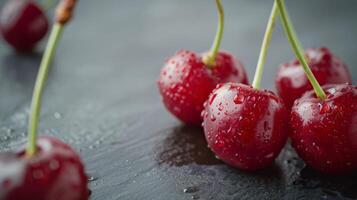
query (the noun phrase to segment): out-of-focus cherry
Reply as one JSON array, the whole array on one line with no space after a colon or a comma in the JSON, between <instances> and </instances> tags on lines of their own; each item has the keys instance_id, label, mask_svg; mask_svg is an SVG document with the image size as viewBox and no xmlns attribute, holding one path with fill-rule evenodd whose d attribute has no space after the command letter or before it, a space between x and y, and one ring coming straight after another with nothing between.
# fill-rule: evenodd
<instances>
[{"instance_id":1,"label":"out-of-focus cherry","mask_svg":"<svg viewBox=\"0 0 357 200\"><path fill-rule=\"evenodd\" d=\"M46 34L48 30L49 23L47 18L43 10L37 3L32 0L8 0L1 11L0 16L0 29L4 40L16 50L22 52L31 51L35 46Z\"/></svg>"},{"instance_id":2,"label":"out-of-focus cherry","mask_svg":"<svg viewBox=\"0 0 357 200\"><path fill-rule=\"evenodd\" d=\"M37 143L37 153L31 157L26 157L25 152L25 148L20 149L17 153L0 154L0 199L3 200L62 200L87 200L88 198L87 178L85 174L84 167L78 155L66 144L59 140L52 137L39 137Z\"/></svg>"},{"instance_id":3,"label":"out-of-focus cherry","mask_svg":"<svg viewBox=\"0 0 357 200\"><path fill-rule=\"evenodd\" d=\"M321 85L330 84L347 83L351 83L351 77L346 65L338 58L326 47L319 48L313 48L306 50L305 55L312 72L318 81ZM287 63L281 65L278 71L276 78L276 88L278 93L282 98L287 106L287 107L291 108L295 100L300 97L306 92L312 89L311 83L309 81L299 61L298 60L294 60Z\"/></svg>"}]
</instances>

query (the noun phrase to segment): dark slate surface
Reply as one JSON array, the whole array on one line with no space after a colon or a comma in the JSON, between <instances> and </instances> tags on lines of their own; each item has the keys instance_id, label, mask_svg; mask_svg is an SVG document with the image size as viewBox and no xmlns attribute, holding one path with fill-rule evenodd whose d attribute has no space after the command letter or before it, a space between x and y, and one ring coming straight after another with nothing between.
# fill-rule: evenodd
<instances>
[{"instance_id":1,"label":"dark slate surface","mask_svg":"<svg viewBox=\"0 0 357 200\"><path fill-rule=\"evenodd\" d=\"M66 141L79 151L91 176L90 185L93 200L136 199L329 199L357 199L357 175L337 178L320 175L306 167L289 146L285 148L274 165L268 169L255 173L247 173L228 167L215 158L206 146L202 130L183 126L167 113L160 101L155 82L164 59L182 48L198 51L204 51L209 47L214 36L216 23L216 14L213 1L199 0L194 1L170 0L153 1L133 0L86 0L80 2L75 20L66 30L55 59L44 98L40 130L42 134L54 135ZM294 1L288 0L288 6L303 44L307 47L326 45L348 64L356 82L357 78L356 57L357 22L356 17L357 1L353 0L338 1L334 0ZM38 47L37 52L30 55L17 55L1 41L0 47L0 149L4 151L14 148L25 139L26 125L32 88L43 48L43 44ZM247 1L226 1L226 29L222 46L233 53L243 61L251 78L253 74L266 21L272 5L272 1L251 0ZM276 68L280 63L293 57L279 25L274 35L263 81L264 88L274 89L273 79Z\"/></svg>"}]
</instances>

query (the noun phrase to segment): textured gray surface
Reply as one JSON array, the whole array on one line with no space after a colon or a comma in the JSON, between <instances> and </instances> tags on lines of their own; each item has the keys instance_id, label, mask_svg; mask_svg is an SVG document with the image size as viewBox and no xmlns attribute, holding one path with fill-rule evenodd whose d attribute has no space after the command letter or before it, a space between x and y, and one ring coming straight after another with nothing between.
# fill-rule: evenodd
<instances>
[{"instance_id":1,"label":"textured gray surface","mask_svg":"<svg viewBox=\"0 0 357 200\"><path fill-rule=\"evenodd\" d=\"M52 69L44 98L40 129L42 134L54 135L69 143L80 152L89 174L94 177L90 184L93 200L137 199L330 199L357 198L357 176L334 178L319 175L304 166L289 146L285 148L274 166L258 173L247 173L233 169L216 160L207 148L203 135L202 130L183 126L166 112L160 101L155 82L164 59L182 48L198 51L204 51L209 47L214 36L216 24L216 14L213 1L199 0L194 1L182 0L161 1L127 0L108 0L102 1L86 0L79 3L75 21L68 26L60 45ZM355 84L357 79L356 56L357 22L356 17L357 1L351 0L338 1L334 0L295 1L287 0L288 7L299 35L305 47L326 45L349 65ZM1 41L0 46L0 149L4 151L16 147L24 138L31 94L40 58L40 52L25 56L15 54ZM226 27L222 47L232 52L243 61L250 77L253 75L266 22L272 5L272 1L252 0L240 1L226 0ZM263 80L263 87L274 89L274 76L276 68L283 61L290 60L293 56L279 25L274 35ZM43 50L43 43L37 51Z\"/></svg>"}]
</instances>

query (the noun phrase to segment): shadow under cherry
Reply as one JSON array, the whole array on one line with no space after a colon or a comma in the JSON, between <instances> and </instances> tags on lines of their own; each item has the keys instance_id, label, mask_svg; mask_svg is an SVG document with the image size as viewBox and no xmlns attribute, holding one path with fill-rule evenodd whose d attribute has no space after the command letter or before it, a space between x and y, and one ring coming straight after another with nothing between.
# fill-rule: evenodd
<instances>
[{"instance_id":1,"label":"shadow under cherry","mask_svg":"<svg viewBox=\"0 0 357 200\"><path fill-rule=\"evenodd\" d=\"M182 166L187 165L193 163L200 165L215 165L222 164L222 161L218 160L215 156L210 150L207 145L202 128L185 126L181 125L173 128L169 130L168 135L163 139L162 143L158 144L156 149L157 155L157 161L160 165L165 164L171 166Z\"/></svg>"}]
</instances>

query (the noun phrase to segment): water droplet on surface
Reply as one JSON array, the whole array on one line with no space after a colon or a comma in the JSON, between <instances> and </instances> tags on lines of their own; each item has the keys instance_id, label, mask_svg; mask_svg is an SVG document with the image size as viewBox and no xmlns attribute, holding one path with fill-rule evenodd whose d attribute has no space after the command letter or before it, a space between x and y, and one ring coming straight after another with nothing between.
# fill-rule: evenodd
<instances>
[{"instance_id":1,"label":"water droplet on surface","mask_svg":"<svg viewBox=\"0 0 357 200\"><path fill-rule=\"evenodd\" d=\"M268 125L268 121L264 121L264 130L267 131L270 129Z\"/></svg>"},{"instance_id":2,"label":"water droplet on surface","mask_svg":"<svg viewBox=\"0 0 357 200\"><path fill-rule=\"evenodd\" d=\"M213 115L211 115L211 120L212 122L216 121L216 117Z\"/></svg>"},{"instance_id":3,"label":"water droplet on surface","mask_svg":"<svg viewBox=\"0 0 357 200\"><path fill-rule=\"evenodd\" d=\"M57 119L61 119L62 118L62 114L58 112L55 112L54 114L54 118Z\"/></svg>"},{"instance_id":4,"label":"water droplet on surface","mask_svg":"<svg viewBox=\"0 0 357 200\"><path fill-rule=\"evenodd\" d=\"M234 98L234 102L235 104L239 104L243 103L243 102L245 98L243 95L237 94Z\"/></svg>"},{"instance_id":5,"label":"water droplet on surface","mask_svg":"<svg viewBox=\"0 0 357 200\"><path fill-rule=\"evenodd\" d=\"M321 104L319 104L320 108L320 114L324 114L329 112L331 109L329 105L327 105L329 104L325 102Z\"/></svg>"},{"instance_id":6,"label":"water droplet on surface","mask_svg":"<svg viewBox=\"0 0 357 200\"><path fill-rule=\"evenodd\" d=\"M267 155L266 154L265 158L271 158L275 155L272 153L271 153Z\"/></svg>"},{"instance_id":7,"label":"water droplet on surface","mask_svg":"<svg viewBox=\"0 0 357 200\"><path fill-rule=\"evenodd\" d=\"M205 116L206 111L204 110L203 109L200 115L202 118Z\"/></svg>"},{"instance_id":8,"label":"water droplet on surface","mask_svg":"<svg viewBox=\"0 0 357 200\"><path fill-rule=\"evenodd\" d=\"M188 187L183 189L183 192L186 193L193 193L198 191L198 188L194 186L190 187Z\"/></svg>"},{"instance_id":9,"label":"water droplet on surface","mask_svg":"<svg viewBox=\"0 0 357 200\"><path fill-rule=\"evenodd\" d=\"M213 94L210 98L209 103L211 106L213 102L217 95L218 94Z\"/></svg>"},{"instance_id":10,"label":"water droplet on surface","mask_svg":"<svg viewBox=\"0 0 357 200\"><path fill-rule=\"evenodd\" d=\"M218 89L224 85L225 84L219 83L221 84L217 84L215 88L216 89Z\"/></svg>"},{"instance_id":11,"label":"water droplet on surface","mask_svg":"<svg viewBox=\"0 0 357 200\"><path fill-rule=\"evenodd\" d=\"M232 131L232 127L230 126L227 131L227 133L231 133Z\"/></svg>"},{"instance_id":12,"label":"water droplet on surface","mask_svg":"<svg viewBox=\"0 0 357 200\"><path fill-rule=\"evenodd\" d=\"M221 102L218 107L218 110L221 111L225 108L224 107Z\"/></svg>"},{"instance_id":13,"label":"water droplet on surface","mask_svg":"<svg viewBox=\"0 0 357 200\"><path fill-rule=\"evenodd\" d=\"M10 128L9 127L6 131L8 135L12 134L14 131L14 129Z\"/></svg>"},{"instance_id":14,"label":"water droplet on surface","mask_svg":"<svg viewBox=\"0 0 357 200\"><path fill-rule=\"evenodd\" d=\"M330 88L326 91L331 94L335 94L337 92L336 88Z\"/></svg>"},{"instance_id":15,"label":"water droplet on surface","mask_svg":"<svg viewBox=\"0 0 357 200\"><path fill-rule=\"evenodd\" d=\"M181 109L178 107L176 106L173 108L175 112L180 113L181 113Z\"/></svg>"},{"instance_id":16,"label":"water droplet on surface","mask_svg":"<svg viewBox=\"0 0 357 200\"><path fill-rule=\"evenodd\" d=\"M93 176L89 176L91 177L88 177L88 182L92 182L98 180L98 178Z\"/></svg>"}]
</instances>

